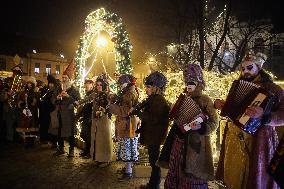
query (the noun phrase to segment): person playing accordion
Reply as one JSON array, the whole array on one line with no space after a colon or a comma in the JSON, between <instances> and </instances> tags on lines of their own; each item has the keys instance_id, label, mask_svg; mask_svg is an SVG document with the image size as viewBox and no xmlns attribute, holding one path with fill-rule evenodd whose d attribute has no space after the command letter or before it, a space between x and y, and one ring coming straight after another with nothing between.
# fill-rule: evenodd
<instances>
[{"instance_id":1,"label":"person playing accordion","mask_svg":"<svg viewBox=\"0 0 284 189\"><path fill-rule=\"evenodd\" d=\"M279 126L284 124L284 101L283 90L273 82L272 78L262 69L263 64L267 58L264 54L260 53L255 54L251 51L246 54L240 66L241 72L239 80L251 83L258 86L273 95L273 99L274 99L269 112L266 112L264 107L250 105L245 108L244 115L249 117L251 119L260 120L260 125L254 133L247 132L247 130L234 124L236 120L232 120L234 123L229 121L225 129L216 176L216 178L223 181L229 188L236 189L261 189L266 188L275 189L279 187L267 173L267 169L278 142L277 134L273 126ZM214 102L215 107L220 110L223 111L226 102L222 100L218 99ZM233 107L236 112L241 108ZM229 95L227 99L228 102Z\"/></svg>"},{"instance_id":2,"label":"person playing accordion","mask_svg":"<svg viewBox=\"0 0 284 189\"><path fill-rule=\"evenodd\" d=\"M183 73L186 87L185 91L185 95L181 95L175 106L172 109L169 116L174 118L174 124L169 133L161 153L158 164L161 165L167 161L169 170L165 182L165 189L180 188L178 189L193 188L204 189L208 188L207 181L213 179L214 175L213 158L211 149L210 134L216 130L217 126L217 114L212 101L207 95L203 94L205 84L201 67L196 64L189 64Z\"/></svg>"}]
</instances>

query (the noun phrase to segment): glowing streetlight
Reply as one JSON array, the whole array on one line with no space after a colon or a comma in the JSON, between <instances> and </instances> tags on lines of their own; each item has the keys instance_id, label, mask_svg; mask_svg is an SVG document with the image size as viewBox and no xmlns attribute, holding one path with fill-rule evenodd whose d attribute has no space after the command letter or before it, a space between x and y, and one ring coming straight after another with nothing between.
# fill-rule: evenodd
<instances>
[{"instance_id":1,"label":"glowing streetlight","mask_svg":"<svg viewBox=\"0 0 284 189\"><path fill-rule=\"evenodd\" d=\"M155 58L151 56L149 59L149 62L154 62L155 60Z\"/></svg>"},{"instance_id":2,"label":"glowing streetlight","mask_svg":"<svg viewBox=\"0 0 284 189\"><path fill-rule=\"evenodd\" d=\"M103 47L107 45L107 39L102 36L99 36L96 42L97 47Z\"/></svg>"}]
</instances>

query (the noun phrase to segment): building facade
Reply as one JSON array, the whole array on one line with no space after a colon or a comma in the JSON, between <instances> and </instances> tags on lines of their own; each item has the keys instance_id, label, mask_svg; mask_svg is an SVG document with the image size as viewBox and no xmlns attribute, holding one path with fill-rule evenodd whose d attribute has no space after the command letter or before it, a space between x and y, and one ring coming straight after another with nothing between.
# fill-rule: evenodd
<instances>
[{"instance_id":1,"label":"building facade","mask_svg":"<svg viewBox=\"0 0 284 189\"><path fill-rule=\"evenodd\" d=\"M24 57L19 57L18 55L14 56L0 55L0 71L6 71L10 72L17 63L16 63L19 58L19 62L23 71L24 75L31 76L35 77L37 80L41 80L42 81L47 82L47 75L50 74L54 75L57 79L61 79L63 71L65 70L68 65L67 59L64 58L60 56L50 53L29 53Z\"/></svg>"}]
</instances>

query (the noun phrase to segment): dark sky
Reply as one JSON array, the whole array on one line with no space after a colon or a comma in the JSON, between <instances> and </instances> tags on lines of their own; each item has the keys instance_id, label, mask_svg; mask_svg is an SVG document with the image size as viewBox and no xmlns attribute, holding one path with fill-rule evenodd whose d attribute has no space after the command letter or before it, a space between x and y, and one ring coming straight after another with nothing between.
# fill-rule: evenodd
<instances>
[{"instance_id":1,"label":"dark sky","mask_svg":"<svg viewBox=\"0 0 284 189\"><path fill-rule=\"evenodd\" d=\"M104 6L117 13L122 17L130 36L130 38L134 47L134 51L138 52L149 50L153 50L161 44L167 43L167 32L162 32L166 30L163 26L159 25L159 18L168 16L162 11L166 8L163 5L165 1L172 1L170 0L82 0L9 0L7 4L0 5L0 10L1 34L0 38L2 43L7 43L7 39L16 37L37 40L41 41L45 41L47 48L53 48L61 51L69 56L73 56L76 50L79 37L82 33L84 28L84 21L86 16L92 11ZM275 30L284 32L282 22L283 14L280 6L277 3L269 4L273 1L265 1L261 3L255 0L242 0L236 1L234 10L241 15L249 14L253 17L260 17L264 16L272 18L275 25ZM240 7L241 1L250 2L243 7ZM0 48L6 48L2 46Z\"/></svg>"}]
</instances>

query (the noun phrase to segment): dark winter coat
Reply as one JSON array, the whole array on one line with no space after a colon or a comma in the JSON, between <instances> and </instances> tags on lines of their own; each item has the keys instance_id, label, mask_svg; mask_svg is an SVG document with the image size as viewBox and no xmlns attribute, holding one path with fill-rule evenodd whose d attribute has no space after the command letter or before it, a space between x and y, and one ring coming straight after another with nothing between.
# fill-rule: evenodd
<instances>
[{"instance_id":1,"label":"dark winter coat","mask_svg":"<svg viewBox=\"0 0 284 189\"><path fill-rule=\"evenodd\" d=\"M90 142L91 138L91 134L92 116L92 106L93 106L92 102L88 102L90 103L85 104L80 112L76 115L82 123L81 122L82 127L80 135L83 140L87 142ZM86 97L87 97L95 91L91 90L86 93Z\"/></svg>"},{"instance_id":2,"label":"dark winter coat","mask_svg":"<svg viewBox=\"0 0 284 189\"><path fill-rule=\"evenodd\" d=\"M39 91L39 93L40 98L39 99L39 122L40 126L44 126L48 125L49 128L50 122L50 114L55 108L51 101L53 95L53 91L50 91L46 88L45 88Z\"/></svg>"},{"instance_id":3,"label":"dark winter coat","mask_svg":"<svg viewBox=\"0 0 284 189\"><path fill-rule=\"evenodd\" d=\"M51 127L49 133L57 135L58 133L58 129L60 126L59 122L60 118L62 122L61 129L61 137L66 137L73 136L75 131L75 121L74 106L74 102L79 100L80 99L80 95L78 90L73 86L69 88L66 91L69 96L67 97L63 97L62 100L55 100L56 109L52 112L51 113Z\"/></svg>"},{"instance_id":4,"label":"dark winter coat","mask_svg":"<svg viewBox=\"0 0 284 189\"><path fill-rule=\"evenodd\" d=\"M141 135L140 133L141 140L141 144L148 145L159 145L163 144L166 138L169 125L169 121L168 116L170 108L168 103L165 98L161 95L157 94L152 94L154 95L149 96L145 107L143 110L141 118Z\"/></svg>"}]
</instances>

